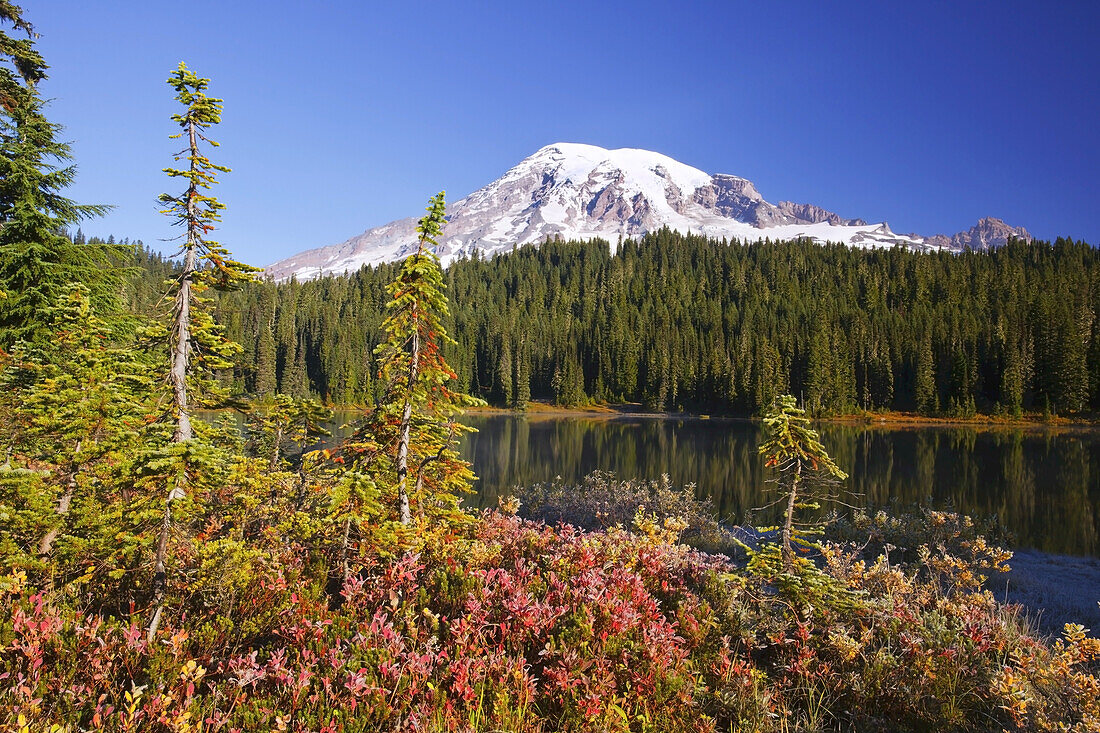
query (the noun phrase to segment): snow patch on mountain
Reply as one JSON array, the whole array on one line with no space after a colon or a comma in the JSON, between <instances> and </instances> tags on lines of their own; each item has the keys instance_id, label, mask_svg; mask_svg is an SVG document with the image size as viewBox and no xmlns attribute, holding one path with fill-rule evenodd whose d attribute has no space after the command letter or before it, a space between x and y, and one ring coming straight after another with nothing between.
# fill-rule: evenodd
<instances>
[{"instance_id":1,"label":"snow patch on mountain","mask_svg":"<svg viewBox=\"0 0 1100 733\"><path fill-rule=\"evenodd\" d=\"M919 249L957 246L953 241L926 241L922 236L894 234L886 223L869 224L859 219L845 219L814 205L783 202L776 206L766 201L749 180L728 174L711 175L656 152L628 148L612 150L577 143L556 143L540 149L488 185L447 206L448 221L436 251L444 264L477 251L487 256L558 236L564 239L606 239L614 245L620 238L637 237L664 227L711 237L747 241L807 238L820 243L837 242L864 248L902 246ZM267 267L267 275L279 280L294 277L300 280L355 271L364 266L403 259L416 249L415 218L406 218L369 230L340 244L305 251Z\"/></svg>"}]
</instances>

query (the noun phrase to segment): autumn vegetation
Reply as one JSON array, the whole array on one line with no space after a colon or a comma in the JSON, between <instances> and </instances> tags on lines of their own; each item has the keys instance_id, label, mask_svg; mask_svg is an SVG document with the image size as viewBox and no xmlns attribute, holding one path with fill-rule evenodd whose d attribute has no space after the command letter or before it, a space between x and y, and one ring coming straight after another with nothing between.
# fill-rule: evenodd
<instances>
[{"instance_id":1,"label":"autumn vegetation","mask_svg":"<svg viewBox=\"0 0 1100 733\"><path fill-rule=\"evenodd\" d=\"M169 77L183 146L166 172L176 190L159 198L180 229L180 267L170 268L154 313L127 309L128 258L117 245L83 244L63 233L99 207L79 207L59 194L73 174L34 85L46 72L20 8L1 0L0 131L0 347L0 727L17 731L780 731L1099 730L1100 722L1099 641L1072 623L1055 640L1035 633L1017 609L998 603L983 585L1011 559L962 516L930 511L902 518L856 516L825 527L805 523L815 472L842 475L790 397L773 403L762 457L775 471L777 494L786 509L780 528L736 531L719 523L688 489L597 474L579 488L558 483L519 491L493 511L473 513L460 503L475 477L457 452L461 410L479 401L464 394L445 354L451 342L446 279L431 248L445 223L443 194L432 198L418 226L420 249L394 270L375 351L377 401L363 411L349 441L315 451L330 412L307 395L272 394L260 410L232 395L218 376L235 365L240 349L219 322L218 291L247 286L253 272L212 239L221 206L210 190L216 174L228 170L208 158L222 100L208 96L209 82L181 64ZM198 410L235 407L246 421L199 419Z\"/></svg>"}]
</instances>

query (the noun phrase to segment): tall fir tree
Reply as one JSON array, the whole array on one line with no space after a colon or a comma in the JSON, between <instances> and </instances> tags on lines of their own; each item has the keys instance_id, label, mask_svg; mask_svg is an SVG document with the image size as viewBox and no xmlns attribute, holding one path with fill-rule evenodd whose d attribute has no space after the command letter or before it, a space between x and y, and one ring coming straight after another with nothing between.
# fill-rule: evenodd
<instances>
[{"instance_id":1,"label":"tall fir tree","mask_svg":"<svg viewBox=\"0 0 1100 733\"><path fill-rule=\"evenodd\" d=\"M218 143L205 136L205 130L221 120L222 100L205 95L210 80L199 77L182 62L167 82L176 92L176 98L187 110L171 117L183 130L172 139L185 138L188 145L175 156L176 161L187 160L187 169L168 167L163 170L171 178L183 178L188 185L182 194L162 194L158 200L167 207L162 212L173 219L173 224L184 229L182 247L183 267L170 292L173 304L173 316L169 334L170 356L169 380L173 392L174 442L185 442L193 436L190 417L189 384L208 389L213 388L212 371L229 367L231 358L241 347L225 339L210 313L202 293L207 288L229 289L253 280L258 269L233 260L226 248L208 236L220 219L224 205L207 192L214 186L218 172L229 172L229 168L212 162L201 149L200 141L217 148Z\"/></svg>"},{"instance_id":2,"label":"tall fir tree","mask_svg":"<svg viewBox=\"0 0 1100 733\"><path fill-rule=\"evenodd\" d=\"M386 339L375 349L380 366L380 378L387 387L388 398L377 410L379 422L392 428L393 470L397 493L399 522L407 526L412 520L410 493L415 492L420 502L452 496L469 487L472 477L467 464L458 459L456 437L469 429L454 421L463 409L481 402L449 388L447 382L457 377L443 357L443 345L453 342L442 323L449 313L439 260L433 249L446 221L444 195L441 191L430 201L426 215L419 220L416 230L419 236L417 253L406 259L396 280L386 288L392 299L382 328ZM431 498L423 494L426 482L431 484ZM410 463L414 471L410 490Z\"/></svg>"},{"instance_id":3,"label":"tall fir tree","mask_svg":"<svg viewBox=\"0 0 1100 733\"><path fill-rule=\"evenodd\" d=\"M35 28L23 18L21 7L3 1L0 5L0 291L6 296L0 300L0 347L9 348L17 341L47 339L50 329L45 319L66 286L80 281L87 285L103 310L117 305L122 273L114 265L123 252L117 246L73 244L64 230L87 218L103 214L108 206L79 204L61 194L76 178L69 145L56 139L62 128L47 119L37 85L47 78L48 67L34 46ZM9 23L18 36L10 36L3 26Z\"/></svg>"},{"instance_id":4,"label":"tall fir tree","mask_svg":"<svg viewBox=\"0 0 1100 733\"><path fill-rule=\"evenodd\" d=\"M527 337L525 333L520 336L519 346L513 364L514 380L513 401L510 406L518 410L526 410L531 399L530 377L529 370L529 357L527 347Z\"/></svg>"},{"instance_id":5,"label":"tall fir tree","mask_svg":"<svg viewBox=\"0 0 1100 733\"><path fill-rule=\"evenodd\" d=\"M191 482L205 478L202 471L217 461L216 449L195 438L191 415L196 406L210 406L225 395L215 380L215 370L232 367L232 359L242 348L226 337L211 312L209 299L201 296L207 288L230 289L252 280L257 269L233 260L225 247L209 237L225 206L209 193L219 172L229 172L229 168L213 163L201 149L201 141L215 147L219 144L205 136L205 131L221 120L222 100L205 95L210 80L198 77L182 61L167 81L186 110L171 117L182 128L172 139L185 138L187 145L174 159L187 161L187 168L165 167L164 172L172 179L181 178L188 184L181 194L164 193L158 198L174 225L184 228L182 248L183 265L168 294L173 306L170 325L164 335L169 353L167 381L171 389L172 444L150 463L168 484L154 562L153 612L148 631L151 640L155 636L163 608L167 574L168 541L171 533L173 502L186 498Z\"/></svg>"},{"instance_id":6,"label":"tall fir tree","mask_svg":"<svg viewBox=\"0 0 1100 733\"><path fill-rule=\"evenodd\" d=\"M915 363L914 397L918 410L928 414L936 413L939 408L935 369L936 362L933 353L931 336L927 335L918 342Z\"/></svg>"},{"instance_id":7,"label":"tall fir tree","mask_svg":"<svg viewBox=\"0 0 1100 733\"><path fill-rule=\"evenodd\" d=\"M342 450L352 464L334 494L333 518L342 526L339 555L343 578L347 578L351 566L350 549L377 543L378 534L395 516L398 526L408 528L416 516L432 522L456 521L460 515L458 495L469 491L474 475L457 453L457 439L470 429L456 421L463 408L485 403L453 389L450 385L457 377L443 356L443 346L454 345L443 324L449 313L440 263L433 249L445 223L445 205L443 192L434 197L417 226L419 242L417 251L403 262L397 276L386 288L390 298L382 327L383 339L375 351L384 395ZM375 543L366 541L368 530L375 533Z\"/></svg>"},{"instance_id":8,"label":"tall fir tree","mask_svg":"<svg viewBox=\"0 0 1100 733\"><path fill-rule=\"evenodd\" d=\"M261 300L257 328L255 355L255 376L252 394L261 399L268 398L276 392L277 385L276 368L276 344L273 331L274 327L275 312L274 294L269 290L265 289L264 296Z\"/></svg>"}]
</instances>

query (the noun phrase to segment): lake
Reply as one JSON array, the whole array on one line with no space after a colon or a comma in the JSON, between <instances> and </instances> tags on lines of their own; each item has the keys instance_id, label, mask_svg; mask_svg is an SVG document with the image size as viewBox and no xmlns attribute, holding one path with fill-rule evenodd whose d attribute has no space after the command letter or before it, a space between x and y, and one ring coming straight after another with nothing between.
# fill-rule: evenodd
<instances>
[{"instance_id":1,"label":"lake","mask_svg":"<svg viewBox=\"0 0 1100 733\"><path fill-rule=\"evenodd\" d=\"M928 427L908 428L818 424L825 448L851 477L840 488L849 493L846 502L878 507L897 501L952 509L977 517L995 516L1013 533L1017 545L1062 554L1100 557L1100 429ZM479 476L478 493L466 503L491 507L514 486L552 480L556 476L573 481L598 468L625 478L658 478L666 472L676 484L696 483L698 496L711 498L720 517L740 523L749 510L770 502L768 476L756 451L762 435L762 426L751 421L630 417L626 418L473 416L463 419L479 431L465 438L461 451Z\"/></svg>"}]
</instances>

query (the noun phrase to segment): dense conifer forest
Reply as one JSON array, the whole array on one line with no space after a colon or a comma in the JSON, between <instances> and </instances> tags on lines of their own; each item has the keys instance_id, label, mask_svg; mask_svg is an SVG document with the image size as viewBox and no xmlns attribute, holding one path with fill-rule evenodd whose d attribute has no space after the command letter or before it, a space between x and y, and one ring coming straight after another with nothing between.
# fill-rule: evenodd
<instances>
[{"instance_id":1,"label":"dense conifer forest","mask_svg":"<svg viewBox=\"0 0 1100 733\"><path fill-rule=\"evenodd\" d=\"M958 416L976 412L1016 414L1023 410L1071 413L1100 408L1100 251L1085 243L1062 238L1052 243L1015 241L990 252L924 254L901 249L868 251L802 242L731 243L663 231L610 248L607 243L549 242L488 260L459 260L445 271L457 343L446 352L462 388L499 406L522 406L532 397L570 406L590 402L638 402L656 410L688 410L719 414L759 414L777 394L792 393L813 413L892 409ZM245 348L240 367L230 377L235 392L263 397L280 392L338 403L372 402L380 396L372 354L380 335L386 288L398 266L386 265L305 283L258 283L219 300L219 319Z\"/></svg>"}]
</instances>

